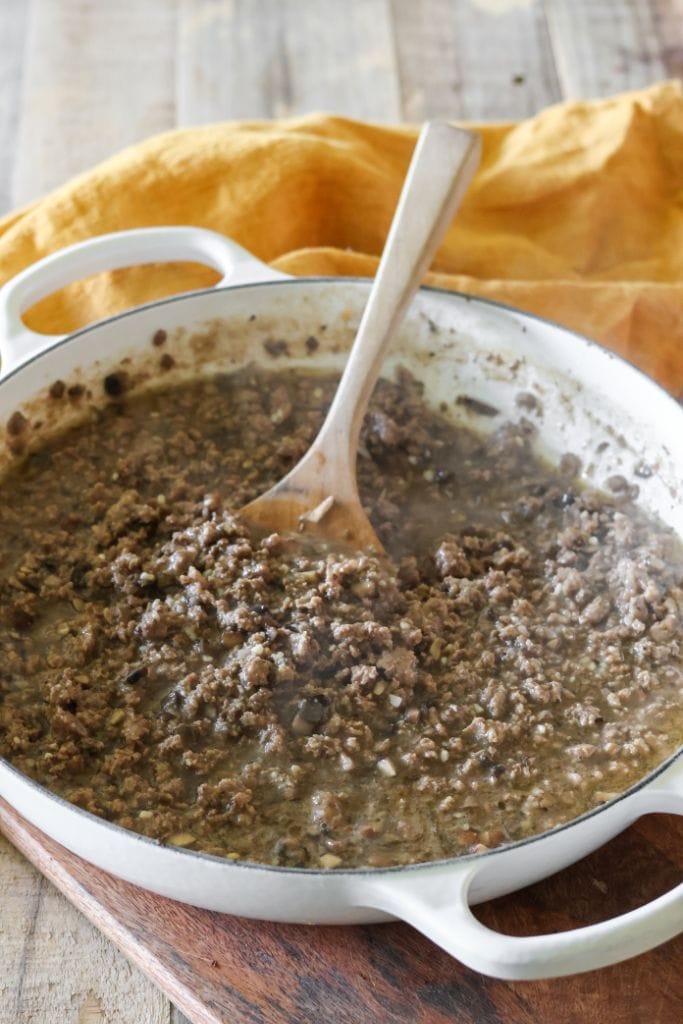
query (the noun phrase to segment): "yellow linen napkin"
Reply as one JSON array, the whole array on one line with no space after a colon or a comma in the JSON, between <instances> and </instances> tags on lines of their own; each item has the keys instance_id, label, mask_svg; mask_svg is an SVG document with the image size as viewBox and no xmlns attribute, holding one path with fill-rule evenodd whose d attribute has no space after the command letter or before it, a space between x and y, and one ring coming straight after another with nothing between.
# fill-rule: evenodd
<instances>
[{"instance_id":1,"label":"yellow linen napkin","mask_svg":"<svg viewBox=\"0 0 683 1024\"><path fill-rule=\"evenodd\" d=\"M559 104L520 124L478 125L484 144L482 165L434 263L431 283L499 299L561 322L598 339L631 359L677 394L683 390L683 94L679 83L669 82L606 100ZM128 149L0 223L0 282L52 250L96 234L139 226L193 223L223 232L286 273L373 275L417 135L414 126L383 127L331 116L311 115L285 121L218 124L169 132ZM179 264L117 271L81 282L38 304L26 319L33 328L60 332L159 296L212 284L216 275L206 268Z\"/></svg>"}]
</instances>

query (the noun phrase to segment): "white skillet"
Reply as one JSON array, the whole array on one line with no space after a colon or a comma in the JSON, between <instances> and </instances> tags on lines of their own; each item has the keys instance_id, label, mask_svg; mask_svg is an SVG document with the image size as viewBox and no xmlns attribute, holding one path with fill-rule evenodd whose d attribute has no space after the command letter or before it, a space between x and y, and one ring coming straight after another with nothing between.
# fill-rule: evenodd
<instances>
[{"instance_id":1,"label":"white skillet","mask_svg":"<svg viewBox=\"0 0 683 1024\"><path fill-rule=\"evenodd\" d=\"M683 813L683 759L679 752L626 793L595 810L543 835L480 855L403 868L329 871L277 868L226 861L199 853L164 847L72 807L0 760L0 794L33 824L72 851L109 872L168 897L217 911L280 921L312 923L371 922L394 916L408 921L469 967L500 978L527 979L564 975L608 965L649 949L683 930L683 885L627 914L586 928L538 937L513 937L491 931L473 917L469 905L512 891L555 872L592 851L642 815L651 812ZM149 341L160 327L168 333L166 349L177 360L171 377L238 367L252 360L271 364L262 342L273 335L289 343L278 364L341 368L367 297L369 282L349 279L292 279L270 269L227 238L201 229L174 226L101 236L48 256L17 276L0 291L0 423L57 379L99 379L126 358L135 362L158 358ZM572 450L582 458L586 477L599 483L616 471L631 477L634 466L644 461L656 471L640 481L642 502L683 535L683 410L663 390L637 370L585 338L528 314L461 294L422 288L412 305L387 362L387 372L402 362L425 382L427 399L435 405L466 393L500 409L502 417L519 417L515 396L521 391L534 393L543 409L537 416L544 447L552 455ZM207 263L223 275L218 287L148 305L64 336L41 336L25 328L20 315L36 301L72 281L100 271L134 264L185 260ZM486 429L501 420L479 422L458 405L454 410L465 421ZM312 356L304 343L313 334L321 344Z\"/></svg>"}]
</instances>

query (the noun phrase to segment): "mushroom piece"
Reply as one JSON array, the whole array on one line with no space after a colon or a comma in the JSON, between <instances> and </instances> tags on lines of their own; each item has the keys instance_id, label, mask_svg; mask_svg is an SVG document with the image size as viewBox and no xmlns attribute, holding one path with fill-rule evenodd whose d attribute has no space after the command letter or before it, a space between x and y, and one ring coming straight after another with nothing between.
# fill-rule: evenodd
<instances>
[{"instance_id":1,"label":"mushroom piece","mask_svg":"<svg viewBox=\"0 0 683 1024\"><path fill-rule=\"evenodd\" d=\"M330 713L330 699L324 694L311 694L304 697L299 701L296 712L291 724L291 731L298 736L304 736L311 735L322 724L326 721Z\"/></svg>"}]
</instances>

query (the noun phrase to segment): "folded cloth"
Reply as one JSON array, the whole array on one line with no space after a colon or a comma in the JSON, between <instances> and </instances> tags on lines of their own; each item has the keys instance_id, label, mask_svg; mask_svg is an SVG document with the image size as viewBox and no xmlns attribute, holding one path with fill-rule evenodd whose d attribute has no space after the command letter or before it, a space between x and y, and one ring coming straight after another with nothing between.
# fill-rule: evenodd
<instances>
[{"instance_id":1,"label":"folded cloth","mask_svg":"<svg viewBox=\"0 0 683 1024\"><path fill-rule=\"evenodd\" d=\"M483 163L434 262L430 283L501 300L558 321L598 339L636 363L678 395L683 391L683 96L680 83L671 82L604 100L559 104L522 123L475 125L483 139ZM0 282L57 248L97 234L131 227L195 223L222 232L281 270L294 274L373 275L416 138L415 126L385 127L322 114L281 121L216 124L170 132L133 146L0 223ZM30 326L46 331L64 331L159 296L213 284L216 275L208 268L177 264L116 271L83 281L40 303L26 316Z\"/></svg>"}]
</instances>

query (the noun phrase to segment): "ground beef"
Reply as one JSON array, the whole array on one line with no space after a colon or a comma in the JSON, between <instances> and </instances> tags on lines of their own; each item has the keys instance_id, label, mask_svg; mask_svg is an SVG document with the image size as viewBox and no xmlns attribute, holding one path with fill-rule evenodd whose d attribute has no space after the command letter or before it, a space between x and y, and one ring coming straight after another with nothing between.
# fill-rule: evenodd
<instances>
[{"instance_id":1,"label":"ground beef","mask_svg":"<svg viewBox=\"0 0 683 1024\"><path fill-rule=\"evenodd\" d=\"M677 538L637 510L628 484L597 493L578 486L579 462L569 453L555 472L533 456L534 429L523 419L480 438L427 410L418 385L405 374L379 385L360 443L359 480L364 505L391 558L314 544L305 536L257 536L235 511L285 474L308 447L335 387L332 378L248 370L145 395L109 388L111 402L86 422L35 452L0 482L0 753L23 771L79 806L163 842L225 856L300 867L404 864L488 849L555 826L619 792L678 747L683 733L681 630L683 555Z\"/></svg>"}]
</instances>

